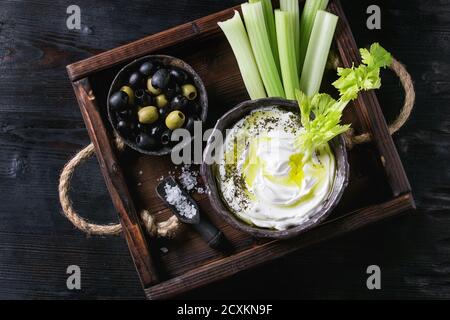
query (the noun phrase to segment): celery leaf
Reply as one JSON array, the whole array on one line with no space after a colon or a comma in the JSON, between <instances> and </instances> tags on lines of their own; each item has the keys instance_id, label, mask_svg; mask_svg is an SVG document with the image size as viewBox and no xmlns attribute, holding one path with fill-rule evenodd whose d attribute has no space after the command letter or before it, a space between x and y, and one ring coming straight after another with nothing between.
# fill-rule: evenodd
<instances>
[{"instance_id":1,"label":"celery leaf","mask_svg":"<svg viewBox=\"0 0 450 320\"><path fill-rule=\"evenodd\" d=\"M370 51L364 48L360 49L361 59L362 57L362 62L371 68L384 68L392 64L392 57L390 53L386 50L378 43L373 43L370 48Z\"/></svg>"},{"instance_id":2,"label":"celery leaf","mask_svg":"<svg viewBox=\"0 0 450 320\"><path fill-rule=\"evenodd\" d=\"M359 91L366 90L377 89L381 87L380 69L389 66L392 62L392 55L377 43L371 45L370 50L364 49L360 49L360 53L362 58L362 64L357 67L353 66L350 68L338 68L338 75L341 77L332 84L338 89L342 99L345 100L353 100L357 98Z\"/></svg>"},{"instance_id":3,"label":"celery leaf","mask_svg":"<svg viewBox=\"0 0 450 320\"><path fill-rule=\"evenodd\" d=\"M348 102L340 100L337 101L327 94L316 94L311 99L298 89L296 95L301 112L301 119L304 129L298 137L296 142L297 146L304 151L305 160L309 159L315 150L335 137L349 129L351 125L340 125L343 111Z\"/></svg>"}]
</instances>

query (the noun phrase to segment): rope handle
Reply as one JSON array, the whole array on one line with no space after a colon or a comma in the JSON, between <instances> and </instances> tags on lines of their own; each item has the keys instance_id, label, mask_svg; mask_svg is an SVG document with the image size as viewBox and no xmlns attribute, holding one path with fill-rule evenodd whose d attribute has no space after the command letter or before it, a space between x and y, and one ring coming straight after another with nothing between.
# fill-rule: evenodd
<instances>
[{"instance_id":1,"label":"rope handle","mask_svg":"<svg viewBox=\"0 0 450 320\"><path fill-rule=\"evenodd\" d=\"M92 143L83 149L68 162L63 169L60 177L59 188L59 197L63 213L72 223L75 227L89 235L118 235L122 229L121 224L112 224L102 225L91 223L80 216L74 209L69 194L71 179L76 168L96 153ZM403 126L410 116L415 100L415 92L412 79L404 65L394 58L390 68L399 78L402 86L405 92L405 96L403 106L398 117L393 123L389 125L389 131L391 135L396 132ZM140 214L144 227L150 235L155 236L173 238L177 233L180 227L178 220L175 216L171 216L168 220L156 223L154 217L146 210L142 210ZM349 150L355 145L365 143L371 141L371 137L369 133L365 133L355 136L352 128L344 136ZM117 137L115 143L118 150L122 151L125 147L124 143Z\"/></svg>"},{"instance_id":2,"label":"rope handle","mask_svg":"<svg viewBox=\"0 0 450 320\"><path fill-rule=\"evenodd\" d=\"M69 196L70 185L75 169L95 154L95 149L93 144L91 143L75 155L64 167L60 176L59 187L59 197L63 213L70 222L78 229L89 235L117 235L121 233L122 227L120 223L116 224L110 224L102 225L89 222L78 214L73 207L72 201ZM142 210L139 214L144 227L151 236L156 237L162 237L171 238L175 237L180 227L180 223L176 217L172 216L165 221L160 222L156 222L154 217L146 210ZM125 144L116 136L115 143L118 151L124 150Z\"/></svg>"},{"instance_id":3,"label":"rope handle","mask_svg":"<svg viewBox=\"0 0 450 320\"><path fill-rule=\"evenodd\" d=\"M414 88L413 81L405 66L400 62L393 57L392 63L389 67L399 78L401 84L404 90L405 94L403 105L398 116L396 120L391 123L388 127L390 134L392 135L396 132L405 124L409 117L412 111L415 101L415 92ZM371 141L371 137L370 133L365 133L358 135L353 134L355 129L351 128L344 134L344 138L349 149L353 149L354 145L366 143Z\"/></svg>"}]
</instances>

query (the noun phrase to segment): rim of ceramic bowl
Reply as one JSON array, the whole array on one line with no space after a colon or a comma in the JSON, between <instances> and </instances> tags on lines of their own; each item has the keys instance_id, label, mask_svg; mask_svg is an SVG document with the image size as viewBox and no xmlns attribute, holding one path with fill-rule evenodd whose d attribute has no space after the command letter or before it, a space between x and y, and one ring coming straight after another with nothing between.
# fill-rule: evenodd
<instances>
[{"instance_id":1,"label":"rim of ceramic bowl","mask_svg":"<svg viewBox=\"0 0 450 320\"><path fill-rule=\"evenodd\" d=\"M316 207L311 214L311 218L296 226L283 230L279 230L263 228L248 224L236 216L228 207L220 192L217 180L214 173L214 168L215 164L207 164L204 160L201 167L201 174L208 189L208 196L212 206L217 214L223 218L228 223L237 229L244 232L260 238L265 238L286 239L294 237L316 226L330 215L339 202L348 184L349 174L349 167L345 142L342 136L339 136L330 141L330 146L334 154L336 163L336 171L332 188L327 197L320 206ZM210 137L213 137L216 130L224 132L252 111L258 109L265 107L278 106L295 112L299 110L298 105L296 101L277 98L264 98L262 99L245 101L239 104L234 108L229 111L218 120ZM210 154L212 146L209 138L203 155Z\"/></svg>"},{"instance_id":2,"label":"rim of ceramic bowl","mask_svg":"<svg viewBox=\"0 0 450 320\"><path fill-rule=\"evenodd\" d=\"M199 103L202 109L200 119L204 125L207 118L208 108L208 102L207 91L201 78L191 66L181 59L167 55L147 55L134 60L123 67L119 71L115 76L109 89L107 99L107 109L108 119L113 129L115 134L121 138L127 146L143 154L160 156L170 154L173 147L162 147L156 150L145 150L138 147L136 143L125 138L115 127L109 103L109 99L112 93L118 91L123 84L124 86L123 78L128 77L132 68L145 61L155 61L164 66L169 66L178 68L188 73L188 74L192 79L198 91L199 99ZM191 143L193 137L184 141L182 146Z\"/></svg>"}]
</instances>

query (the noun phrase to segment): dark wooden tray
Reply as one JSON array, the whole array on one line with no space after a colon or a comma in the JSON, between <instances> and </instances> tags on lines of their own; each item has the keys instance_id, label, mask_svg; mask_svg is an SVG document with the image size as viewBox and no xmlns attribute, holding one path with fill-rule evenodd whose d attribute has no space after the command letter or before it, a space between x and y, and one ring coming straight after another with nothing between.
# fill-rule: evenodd
<instances>
[{"instance_id":1,"label":"dark wooden tray","mask_svg":"<svg viewBox=\"0 0 450 320\"><path fill-rule=\"evenodd\" d=\"M230 276L238 272L282 256L309 245L341 235L386 218L392 217L414 207L410 186L374 92L363 93L346 111L345 118L359 132L371 132L373 143L356 147L348 153L351 171L349 185L339 205L325 222L297 238L285 241L257 240L232 228L214 214L206 195L196 195L200 207L223 231L237 249L233 255L226 256L208 247L197 234L188 229L174 240L149 239L143 231L136 211L145 208L162 220L171 215L153 191L159 177L174 169L169 157L150 157L128 150L121 154L117 153L113 143L113 135L106 116L106 98L109 86L118 70L132 60L151 53L169 54L181 58L191 65L203 79L209 96L208 126L212 126L218 117L241 101L248 99L234 56L217 23L233 16L235 7L216 13L125 45L72 64L67 67L84 120L95 149L107 186L123 227L124 234L147 297L151 299L167 298ZM335 47L344 66L350 66L353 61L360 61L357 46L339 1L332 0L328 9L340 17L336 35ZM160 247L165 247L169 250L163 254Z\"/></svg>"}]
</instances>

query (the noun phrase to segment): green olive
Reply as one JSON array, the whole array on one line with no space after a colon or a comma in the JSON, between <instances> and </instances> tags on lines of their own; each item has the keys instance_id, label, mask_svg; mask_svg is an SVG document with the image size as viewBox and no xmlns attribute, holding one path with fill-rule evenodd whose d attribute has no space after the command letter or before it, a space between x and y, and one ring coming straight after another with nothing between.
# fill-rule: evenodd
<instances>
[{"instance_id":1,"label":"green olive","mask_svg":"<svg viewBox=\"0 0 450 320\"><path fill-rule=\"evenodd\" d=\"M182 86L182 92L183 96L184 96L189 100L194 100L197 96L197 89L191 84L186 84Z\"/></svg>"},{"instance_id":2,"label":"green olive","mask_svg":"<svg viewBox=\"0 0 450 320\"><path fill-rule=\"evenodd\" d=\"M153 86L151 82L152 77L149 77L147 81L147 88L150 93L154 95L159 95L161 93L161 89L158 89L154 87Z\"/></svg>"},{"instance_id":3,"label":"green olive","mask_svg":"<svg viewBox=\"0 0 450 320\"><path fill-rule=\"evenodd\" d=\"M138 116L139 122L145 124L149 124L153 123L157 121L159 116L159 113L157 108L153 106L148 106L141 108L138 112Z\"/></svg>"},{"instance_id":4,"label":"green olive","mask_svg":"<svg viewBox=\"0 0 450 320\"><path fill-rule=\"evenodd\" d=\"M166 96L163 94L157 95L155 99L157 107L161 108L165 107L168 103Z\"/></svg>"},{"instance_id":5,"label":"green olive","mask_svg":"<svg viewBox=\"0 0 450 320\"><path fill-rule=\"evenodd\" d=\"M128 86L123 86L121 89L121 91L125 92L128 96L129 100L128 98L129 104L131 104L131 106L134 102L134 92L132 88Z\"/></svg>"},{"instance_id":6,"label":"green olive","mask_svg":"<svg viewBox=\"0 0 450 320\"><path fill-rule=\"evenodd\" d=\"M166 127L167 126L170 130L174 130L178 128L182 127L185 121L185 117L183 113L181 111L175 110L168 114L168 115L165 120Z\"/></svg>"}]
</instances>

